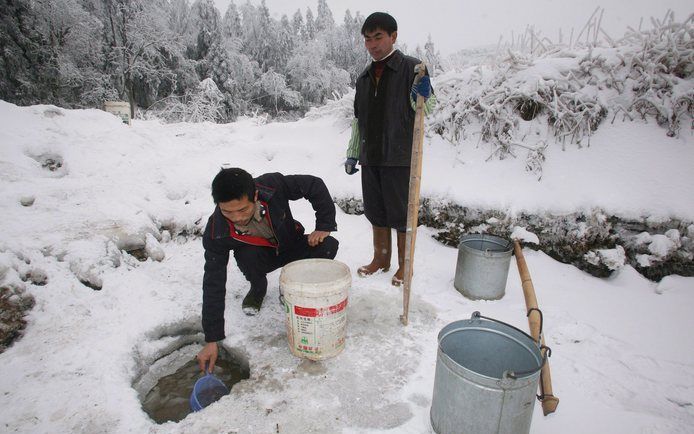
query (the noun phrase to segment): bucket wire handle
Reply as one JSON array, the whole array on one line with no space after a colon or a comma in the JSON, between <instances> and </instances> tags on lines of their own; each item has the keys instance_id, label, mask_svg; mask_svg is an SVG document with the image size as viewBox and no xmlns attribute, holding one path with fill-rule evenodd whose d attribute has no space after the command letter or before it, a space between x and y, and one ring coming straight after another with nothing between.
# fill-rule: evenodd
<instances>
[{"instance_id":1,"label":"bucket wire handle","mask_svg":"<svg viewBox=\"0 0 694 434\"><path fill-rule=\"evenodd\" d=\"M489 317L484 316L478 311L476 311L472 313L471 319L480 319L480 318L488 320L499 323L514 329L528 337L534 342L536 343L538 342L533 339L529 334L522 330L512 325L502 321Z\"/></svg>"},{"instance_id":2,"label":"bucket wire handle","mask_svg":"<svg viewBox=\"0 0 694 434\"><path fill-rule=\"evenodd\" d=\"M483 316L479 311L476 311L471 315L471 319L484 319L499 323L516 330L529 338L532 342L538 343L540 351L543 355L542 362L539 367L531 370L515 372L513 371L505 371L505 375L510 378L514 379L520 376L531 374L541 370L547 361L547 358L551 356L551 348L544 345L541 345L527 333L520 329L510 324L490 317ZM540 313L541 316L543 314L537 309ZM545 350L543 354L543 349Z\"/></svg>"},{"instance_id":3,"label":"bucket wire handle","mask_svg":"<svg viewBox=\"0 0 694 434\"><path fill-rule=\"evenodd\" d=\"M545 350L543 354L542 362L539 367L530 370L522 371L505 371L504 374L510 378L515 379L519 376L523 376L531 374L541 370L544 366L546 364L547 360L551 355L551 348L544 345L540 345L540 351ZM541 401L540 395L537 395L539 401Z\"/></svg>"}]
</instances>

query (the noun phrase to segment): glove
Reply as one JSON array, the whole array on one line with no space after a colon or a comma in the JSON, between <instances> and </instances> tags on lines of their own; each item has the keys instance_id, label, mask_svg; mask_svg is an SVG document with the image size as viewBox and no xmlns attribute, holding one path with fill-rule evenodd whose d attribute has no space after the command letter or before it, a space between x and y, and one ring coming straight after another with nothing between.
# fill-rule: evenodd
<instances>
[{"instance_id":1,"label":"glove","mask_svg":"<svg viewBox=\"0 0 694 434\"><path fill-rule=\"evenodd\" d=\"M359 170L356 166L358 160L354 158L347 158L345 161L344 165L345 167L345 171L348 175L352 175L358 172Z\"/></svg>"},{"instance_id":2,"label":"glove","mask_svg":"<svg viewBox=\"0 0 694 434\"><path fill-rule=\"evenodd\" d=\"M431 85L429 76L425 75L420 80L413 88L411 95L412 98L415 102L418 94L424 97L425 99L429 97L431 93Z\"/></svg>"}]
</instances>

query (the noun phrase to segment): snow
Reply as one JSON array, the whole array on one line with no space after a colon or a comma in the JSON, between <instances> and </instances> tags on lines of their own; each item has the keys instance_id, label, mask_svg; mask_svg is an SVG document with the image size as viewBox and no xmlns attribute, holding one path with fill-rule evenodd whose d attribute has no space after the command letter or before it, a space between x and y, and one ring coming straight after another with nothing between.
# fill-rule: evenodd
<instances>
[{"instance_id":1,"label":"snow","mask_svg":"<svg viewBox=\"0 0 694 434\"><path fill-rule=\"evenodd\" d=\"M661 257L665 257L675 250L678 246L668 236L657 234L652 236L652 242L650 243L648 248L649 252L656 256Z\"/></svg>"},{"instance_id":2,"label":"snow","mask_svg":"<svg viewBox=\"0 0 694 434\"><path fill-rule=\"evenodd\" d=\"M390 272L363 279L352 273L345 352L318 364L293 357L287 346L283 312L277 301L279 270L270 274L268 297L258 317L245 317L239 307L248 285L232 260L227 286L225 345L248 357L252 377L234 386L229 396L178 423L154 424L142 410L138 396L163 368L154 361L178 348L199 341L203 256L199 233L212 209L209 182L222 165L242 166L256 176L265 172L310 173L322 177L335 198L360 197L360 178L344 174L342 162L349 132L335 116L314 117L291 123L265 123L259 118L243 118L232 124L168 124L135 120L130 128L100 110L67 110L49 106L18 107L0 101L3 128L0 132L0 210L4 216L0 238L0 285L35 297L24 336L0 355L0 423L4 432L261 432L430 433L429 412L433 389L438 330L452 321L468 318L475 310L527 330L524 301L515 262L511 261L505 298L495 302L467 300L453 288L457 250L436 242L432 228L419 227L409 326L400 325L402 292L390 285ZM534 409L531 433L687 433L694 422L694 316L694 278L670 276L654 284L625 264L608 279L599 279L528 248L524 253L544 316L546 344L553 348L551 363L554 391L561 401L556 413L544 418L538 402ZM525 171L522 159L486 160L488 152L473 138L454 148L438 137L426 139L422 195L466 206L536 213L560 213L597 209L620 216L693 219L693 139L689 131L670 139L653 122L603 124L585 148L549 146L541 183ZM338 209L339 260L354 270L371 256L370 226L363 216L346 215ZM311 231L314 212L307 203L295 202L295 214ZM668 251L672 239L654 234L649 245L658 254ZM123 250L145 249L151 259L141 263ZM195 351L191 346L171 358L188 361ZM519 227L515 234L528 241L532 234Z\"/></svg>"},{"instance_id":3,"label":"snow","mask_svg":"<svg viewBox=\"0 0 694 434\"><path fill-rule=\"evenodd\" d=\"M511 239L523 241L527 243L539 244L539 239L537 235L533 233L522 227L516 226L513 230L510 236Z\"/></svg>"},{"instance_id":4,"label":"snow","mask_svg":"<svg viewBox=\"0 0 694 434\"><path fill-rule=\"evenodd\" d=\"M538 182L533 176L521 176L525 164L522 158L506 160L494 160L481 164L489 155L489 145L481 142L478 147L450 147L442 138L434 136L427 147L423 170L422 194L429 196L440 195L471 207L507 209L512 212L535 211L539 210L566 213L599 208L621 216L656 216L662 218L680 216L687 219L694 214L694 200L689 200L694 179L694 171L685 168L687 162L694 161L694 149L691 134L687 132L679 139L666 137L664 131L654 127L653 123L633 122L623 123L618 121L611 125L604 125L592 136L589 150L567 145L564 152L559 145L550 146L545 154L547 159L543 166L542 182ZM476 136L470 140L474 145L477 141Z\"/></svg>"},{"instance_id":5,"label":"snow","mask_svg":"<svg viewBox=\"0 0 694 434\"><path fill-rule=\"evenodd\" d=\"M616 270L622 268L626 262L626 256L624 248L618 245L613 249L601 249L589 251L585 256L585 259L590 263L594 265L604 264L609 270Z\"/></svg>"}]
</instances>

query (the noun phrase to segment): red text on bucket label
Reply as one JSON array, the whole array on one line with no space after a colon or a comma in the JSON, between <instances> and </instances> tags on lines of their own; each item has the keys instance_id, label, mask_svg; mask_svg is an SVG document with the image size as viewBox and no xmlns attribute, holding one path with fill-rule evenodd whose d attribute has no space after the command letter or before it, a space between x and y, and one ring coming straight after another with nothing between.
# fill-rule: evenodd
<instances>
[{"instance_id":1,"label":"red text on bucket label","mask_svg":"<svg viewBox=\"0 0 694 434\"><path fill-rule=\"evenodd\" d=\"M346 323L346 317L344 311L349 300L345 299L339 303L331 306L319 308L309 308L295 305L290 307L291 318L287 318L293 325L288 324L288 330L294 332L290 339L290 344L297 351L308 354L319 354L336 350L344 345L344 330Z\"/></svg>"},{"instance_id":2,"label":"red text on bucket label","mask_svg":"<svg viewBox=\"0 0 694 434\"><path fill-rule=\"evenodd\" d=\"M322 317L337 313L342 311L346 307L347 303L347 298L341 302L335 305L323 308L310 308L298 306L294 306L294 313L297 315L307 317Z\"/></svg>"}]
</instances>

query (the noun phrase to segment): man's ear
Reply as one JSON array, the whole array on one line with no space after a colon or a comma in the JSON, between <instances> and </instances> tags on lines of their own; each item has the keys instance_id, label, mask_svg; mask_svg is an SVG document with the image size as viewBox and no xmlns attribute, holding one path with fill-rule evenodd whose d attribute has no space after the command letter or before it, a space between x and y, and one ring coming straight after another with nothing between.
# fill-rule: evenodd
<instances>
[{"instance_id":1,"label":"man's ear","mask_svg":"<svg viewBox=\"0 0 694 434\"><path fill-rule=\"evenodd\" d=\"M258 199L258 190L256 190L254 196L253 202L256 202Z\"/></svg>"},{"instance_id":2,"label":"man's ear","mask_svg":"<svg viewBox=\"0 0 694 434\"><path fill-rule=\"evenodd\" d=\"M393 39L393 43L395 43L397 39L397 31L394 31L391 35L391 36Z\"/></svg>"}]
</instances>

